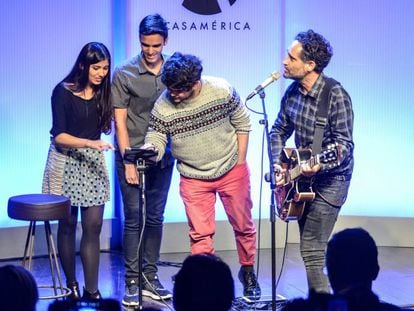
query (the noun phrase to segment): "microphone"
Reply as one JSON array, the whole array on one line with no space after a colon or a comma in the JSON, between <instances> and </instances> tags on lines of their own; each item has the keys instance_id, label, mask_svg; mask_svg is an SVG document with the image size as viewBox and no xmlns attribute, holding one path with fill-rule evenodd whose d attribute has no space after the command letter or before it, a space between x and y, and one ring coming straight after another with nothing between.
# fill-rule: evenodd
<instances>
[{"instance_id":1,"label":"microphone","mask_svg":"<svg viewBox=\"0 0 414 311\"><path fill-rule=\"evenodd\" d=\"M270 84L280 78L280 73L276 71L275 71L271 73L271 74L261 85L257 86L255 90L251 93L250 93L246 99L246 101L250 100L253 97L260 92Z\"/></svg>"}]
</instances>

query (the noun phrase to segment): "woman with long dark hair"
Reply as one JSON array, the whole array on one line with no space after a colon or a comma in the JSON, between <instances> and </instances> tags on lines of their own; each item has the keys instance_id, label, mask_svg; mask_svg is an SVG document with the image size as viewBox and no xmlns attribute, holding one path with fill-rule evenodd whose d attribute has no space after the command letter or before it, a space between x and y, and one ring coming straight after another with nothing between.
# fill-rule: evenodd
<instances>
[{"instance_id":1,"label":"woman with long dark hair","mask_svg":"<svg viewBox=\"0 0 414 311\"><path fill-rule=\"evenodd\" d=\"M83 47L71 71L54 89L52 95L52 106L53 124L50 133L52 137L42 185L42 192L67 196L71 201L72 208L70 217L59 221L57 239L59 256L66 279L67 285L72 291L70 298L75 299L81 298L75 270L76 232L78 214L79 210L81 214L82 234L80 242L80 255L82 263L85 283L82 299L100 299L101 295L98 288L99 255L100 251L100 234L102 226L104 205L109 199L109 181L103 151L114 148L111 144L100 139L101 133L109 134L111 132L112 108L110 101L110 75L111 59L109 51L102 43L90 42Z\"/></svg>"}]
</instances>

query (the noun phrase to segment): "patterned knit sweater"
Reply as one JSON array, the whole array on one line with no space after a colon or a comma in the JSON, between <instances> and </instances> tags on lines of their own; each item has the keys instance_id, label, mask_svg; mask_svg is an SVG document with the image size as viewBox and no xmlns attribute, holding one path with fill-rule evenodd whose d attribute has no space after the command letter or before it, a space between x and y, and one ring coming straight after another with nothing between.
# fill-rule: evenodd
<instances>
[{"instance_id":1,"label":"patterned knit sweater","mask_svg":"<svg viewBox=\"0 0 414 311\"><path fill-rule=\"evenodd\" d=\"M250 132L250 120L246 109L237 92L224 79L204 76L201 81L202 85L201 92L194 98L175 104L168 100L166 90L158 99L151 113L148 131L144 142L153 144L159 152L157 161L162 158L168 137L170 137L172 153L177 160L177 168L180 174L186 177L200 179L214 179L224 175L236 165L238 158L238 151L237 134Z\"/></svg>"}]
</instances>

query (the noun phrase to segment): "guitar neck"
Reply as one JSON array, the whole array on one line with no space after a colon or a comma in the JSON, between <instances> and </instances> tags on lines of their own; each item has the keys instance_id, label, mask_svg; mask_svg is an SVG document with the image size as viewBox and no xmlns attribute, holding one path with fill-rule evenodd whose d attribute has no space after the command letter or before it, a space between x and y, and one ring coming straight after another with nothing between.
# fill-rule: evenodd
<instances>
[{"instance_id":1,"label":"guitar neck","mask_svg":"<svg viewBox=\"0 0 414 311\"><path fill-rule=\"evenodd\" d=\"M327 166L329 168L333 168L340 165L341 150L339 144L335 143L328 145L322 152L318 154L313 156L309 154L310 153L305 154L303 148L300 152L298 149L295 149L288 154L292 155L289 158L291 164L296 166L286 171L286 175L287 179L293 181L302 175L301 170L301 164L307 164L311 168L320 163ZM306 160L301 161L301 158L309 158ZM308 152L311 150L307 150Z\"/></svg>"}]
</instances>

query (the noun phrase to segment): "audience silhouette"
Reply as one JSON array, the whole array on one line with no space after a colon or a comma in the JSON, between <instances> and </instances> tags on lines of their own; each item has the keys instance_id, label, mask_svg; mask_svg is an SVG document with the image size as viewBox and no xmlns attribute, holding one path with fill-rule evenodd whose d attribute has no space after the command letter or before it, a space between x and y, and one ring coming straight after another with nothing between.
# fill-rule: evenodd
<instances>
[{"instance_id":1,"label":"audience silhouette","mask_svg":"<svg viewBox=\"0 0 414 311\"><path fill-rule=\"evenodd\" d=\"M334 234L328 243L326 254L326 264L329 280L334 294L323 294L311 292L306 300L301 298L292 300L285 305L284 310L302 310L357 311L384 311L403 310L399 307L379 300L378 296L372 291L372 283L377 277L380 270L378 259L378 250L375 241L367 231L361 228L349 228Z\"/></svg>"},{"instance_id":2,"label":"audience silhouette","mask_svg":"<svg viewBox=\"0 0 414 311\"><path fill-rule=\"evenodd\" d=\"M234 283L229 266L218 257L211 254L196 254L188 256L184 261L182 267L175 277L173 293L173 304L176 311L209 311L213 310L218 311L226 311L230 310L234 299Z\"/></svg>"},{"instance_id":3,"label":"audience silhouette","mask_svg":"<svg viewBox=\"0 0 414 311\"><path fill-rule=\"evenodd\" d=\"M361 228L349 228L335 234L328 243L326 257L326 264L328 273L328 277L334 294L340 295L346 298L349 310L401 310L399 307L380 301L378 297L372 290L372 283L377 277L380 270L378 259L378 250L375 241L367 231Z\"/></svg>"},{"instance_id":4,"label":"audience silhouette","mask_svg":"<svg viewBox=\"0 0 414 311\"><path fill-rule=\"evenodd\" d=\"M5 311L32 311L36 310L36 305L38 301L39 297L37 285L35 280L31 273L22 266L10 265L7 265L0 267L0 310Z\"/></svg>"}]
</instances>

